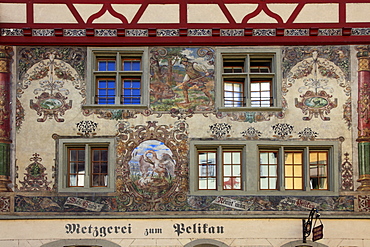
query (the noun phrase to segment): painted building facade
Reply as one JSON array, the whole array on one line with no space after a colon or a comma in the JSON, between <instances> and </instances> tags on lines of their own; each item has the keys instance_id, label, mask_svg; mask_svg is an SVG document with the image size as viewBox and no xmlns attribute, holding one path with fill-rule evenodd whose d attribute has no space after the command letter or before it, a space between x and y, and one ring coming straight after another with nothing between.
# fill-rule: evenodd
<instances>
[{"instance_id":1,"label":"painted building facade","mask_svg":"<svg viewBox=\"0 0 370 247\"><path fill-rule=\"evenodd\" d=\"M0 146L1 150L0 165L0 246L321 246L370 246L370 120L370 61L369 52L370 34L369 1L277 1L273 0L249 1L115 1L105 2L74 0L60 2L8 0L0 2ZM324 225L324 238L318 241L302 243L302 219L306 219L314 207L322 216L313 222L312 227Z\"/></svg>"}]
</instances>

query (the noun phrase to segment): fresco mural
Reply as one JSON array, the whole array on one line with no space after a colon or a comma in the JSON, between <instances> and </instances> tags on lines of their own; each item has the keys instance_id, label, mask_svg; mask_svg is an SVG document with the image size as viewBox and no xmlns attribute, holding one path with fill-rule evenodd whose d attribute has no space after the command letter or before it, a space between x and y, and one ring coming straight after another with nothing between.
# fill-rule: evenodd
<instances>
[{"instance_id":1,"label":"fresco mural","mask_svg":"<svg viewBox=\"0 0 370 247\"><path fill-rule=\"evenodd\" d=\"M135 148L132 154L132 158L129 163L131 178L137 189L142 191L142 193L149 193L154 192L158 193L166 191L171 187L173 178L175 178L175 169L176 163L173 159L172 151L162 142L155 140L148 140L141 143L139 146Z\"/></svg>"},{"instance_id":2,"label":"fresco mural","mask_svg":"<svg viewBox=\"0 0 370 247\"><path fill-rule=\"evenodd\" d=\"M346 98L343 104L343 118L349 128L351 125L351 100L350 96L351 92L349 82L349 51L348 47L291 47L283 50L283 96L286 96L290 89L296 84L297 90L300 98L296 98L294 103L296 108L300 108L305 116L301 120L308 121L319 117L324 121L330 121L329 115L332 109L338 107L338 99L331 93L336 93L339 97L343 94ZM343 93L337 92L336 88L343 88Z\"/></svg>"},{"instance_id":3,"label":"fresco mural","mask_svg":"<svg viewBox=\"0 0 370 247\"><path fill-rule=\"evenodd\" d=\"M349 126L351 121L349 75L349 47L324 48L320 47L291 47L283 49L283 112L216 112L214 105L214 49L207 47L151 47L150 52L150 108L145 110L109 109L81 109L84 116L97 115L98 120L78 120L75 124L75 135L93 139L97 134L98 122L101 129L101 119L117 120L116 130L116 193L105 196L93 196L81 193L72 196L48 194L54 178L49 164L42 164L36 151L32 163L27 166L24 178L20 182L19 195L14 196L14 212L84 212L93 214L103 212L169 212L190 211L201 214L203 210L211 213L234 211L301 211L308 210L313 206L319 206L322 211L354 211L354 197L350 196L317 197L305 196L230 196L226 197L208 196L194 196L189 194L189 161L188 124L185 120L201 113L205 116L215 114L217 119L226 119L223 123L208 124L209 138L220 139L228 139L237 128L227 121L252 122L270 121L274 117L282 119L288 106L286 94L290 92L297 95L292 107L302 112L301 120L308 121L316 117L324 121L330 121L330 110L340 108L344 110L343 117ZM49 48L24 48L17 51L20 57L17 93L17 129L25 120L24 107L19 99L29 95L37 97L31 100L31 109L40 111L40 121L63 121L62 115L68 110L70 93L79 94L85 99L85 84L81 78L85 78L85 50L78 48ZM315 141L319 135L318 130L308 126L300 129L288 123L271 124L268 129L258 126L247 126L239 131L241 139L258 140L269 129L272 134L269 138L287 140L297 136L301 140ZM353 191L353 168L346 153L342 166L342 190ZM165 113L176 120L172 123L160 124L154 121L143 123L139 122L141 118L152 116L151 120L162 117ZM0 198L4 211L8 210L8 198ZM57 92L61 93L63 100L57 101ZM22 191L36 193L33 197ZM66 94L67 84L70 91ZM297 90L292 90L294 83ZM80 107L77 103L72 107ZM223 205L222 201L230 202Z\"/></svg>"},{"instance_id":4,"label":"fresco mural","mask_svg":"<svg viewBox=\"0 0 370 247\"><path fill-rule=\"evenodd\" d=\"M56 197L44 196L34 196L32 197L19 195L15 197L15 212L87 212L92 214L96 214L102 212L126 212L147 213L150 211L177 211L190 212L202 214L206 211L210 214L215 214L231 212L256 211L269 211L273 212L282 211L308 211L315 207L319 208L320 211L354 211L354 203L355 197L351 196L317 197L308 196L304 197L294 196L201 196L190 196L186 198L174 198L172 199L182 203L174 203L171 201L158 207L154 207L156 200L152 200L152 208L148 207L147 203L141 206L133 201L127 204L127 198L110 196L96 196L74 197L60 196ZM369 198L365 196L361 198L361 211L369 211L367 205ZM0 207L2 201L0 197Z\"/></svg>"},{"instance_id":5,"label":"fresco mural","mask_svg":"<svg viewBox=\"0 0 370 247\"><path fill-rule=\"evenodd\" d=\"M214 49L205 47L201 48L164 47L163 47L153 47L150 52L150 72L151 76L150 91L150 98L151 108L156 111L168 111L175 108L185 109L195 111L208 111L213 110L214 106Z\"/></svg>"},{"instance_id":6,"label":"fresco mural","mask_svg":"<svg viewBox=\"0 0 370 247\"><path fill-rule=\"evenodd\" d=\"M25 169L27 173L24 173L24 176L23 181L19 181L19 182L22 186L18 189L21 191L50 191L53 189L52 188L48 186L53 182L49 181L48 180L46 170L46 168L40 163L42 159L38 153L34 153L30 159L33 162Z\"/></svg>"},{"instance_id":7,"label":"fresco mural","mask_svg":"<svg viewBox=\"0 0 370 247\"><path fill-rule=\"evenodd\" d=\"M19 70L17 88L17 106L16 117L17 121L16 125L19 130L25 117L24 110L20 100L27 89L33 90L35 98L30 100L30 108L36 111L37 115L41 117L36 120L39 122L44 122L48 119L53 118L57 122L64 122L63 116L67 110L72 109L72 101L66 96L71 92L67 89L71 87L78 90L83 100L86 96L86 92L84 79L85 75L85 63L86 51L81 48L73 48L41 47L33 48L28 47L26 48L21 48L19 52L20 59L18 61Z\"/></svg>"},{"instance_id":8,"label":"fresco mural","mask_svg":"<svg viewBox=\"0 0 370 247\"><path fill-rule=\"evenodd\" d=\"M187 156L188 152L187 135L187 124L183 121L178 121L171 125L158 125L157 122L148 121L146 125L140 125L134 126L135 132L126 121L118 123L117 146L117 154L118 158L117 167L117 177L116 186L121 200L128 210L157 211L161 211L167 208L181 205L185 203L188 184L188 171Z\"/></svg>"}]
</instances>

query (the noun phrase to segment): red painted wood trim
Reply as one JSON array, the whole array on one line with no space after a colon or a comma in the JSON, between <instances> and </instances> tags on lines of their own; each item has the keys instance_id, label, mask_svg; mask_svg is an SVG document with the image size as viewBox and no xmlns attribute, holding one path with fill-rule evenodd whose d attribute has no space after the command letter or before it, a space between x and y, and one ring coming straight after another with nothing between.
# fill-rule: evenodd
<instances>
[{"instance_id":1,"label":"red painted wood trim","mask_svg":"<svg viewBox=\"0 0 370 247\"><path fill-rule=\"evenodd\" d=\"M9 37L3 36L0 40L0 44L15 45L70 45L93 46L161 46L165 45L170 46L195 46L199 45L204 46L222 46L241 45L260 46L279 45L283 46L298 45L329 45L370 44L370 36L350 36L339 38L335 36L331 37L317 36L301 36L297 37L275 36L262 37L254 36L232 37L217 36L207 37L191 37L185 36L186 30L182 29L179 37L122 37L122 35L117 37L95 37L93 29L88 29L89 34L85 37L37 37L29 36Z\"/></svg>"}]
</instances>

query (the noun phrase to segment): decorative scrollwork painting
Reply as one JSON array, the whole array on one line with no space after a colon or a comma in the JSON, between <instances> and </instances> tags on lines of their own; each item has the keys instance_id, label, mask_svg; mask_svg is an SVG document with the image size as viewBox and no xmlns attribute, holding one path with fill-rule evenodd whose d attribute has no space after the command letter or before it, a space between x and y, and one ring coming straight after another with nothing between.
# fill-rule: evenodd
<instances>
[{"instance_id":1,"label":"decorative scrollwork painting","mask_svg":"<svg viewBox=\"0 0 370 247\"><path fill-rule=\"evenodd\" d=\"M20 49L19 54L21 58L18 62L19 69L19 81L17 84L17 98L21 99L26 90L32 90L35 98L30 100L30 108L36 111L40 117L36 120L39 122L44 122L48 119L53 119L57 122L64 122L64 118L62 118L66 111L72 109L72 101L66 96L70 94L70 89L78 90L81 97L82 103L85 99L86 93L84 78L85 68L85 60L86 52L80 48L70 48L66 49L49 47L51 48L28 48ZM23 120L20 116L17 120L17 127L20 127ZM22 104L20 100L16 102L18 105ZM17 105L17 109L23 107Z\"/></svg>"},{"instance_id":2,"label":"decorative scrollwork painting","mask_svg":"<svg viewBox=\"0 0 370 247\"><path fill-rule=\"evenodd\" d=\"M20 188L21 191L49 191L52 189L48 186L53 182L49 181L48 181L47 177L46 168L40 163L42 159L38 153L34 153L30 159L32 162L26 169L26 173L24 173L24 179L23 181L19 181L22 185Z\"/></svg>"},{"instance_id":3,"label":"decorative scrollwork painting","mask_svg":"<svg viewBox=\"0 0 370 247\"><path fill-rule=\"evenodd\" d=\"M349 76L349 50L345 47L332 47L332 49L325 49L322 47L292 47L283 51L283 96L286 96L289 91L294 87L300 93L299 98L295 98L294 104L296 108L300 108L305 116L301 119L305 121L309 121L313 118L319 118L324 121L330 121L330 116L331 110L338 107L338 104L343 104L343 118L349 128L351 125L351 113L350 98L351 90ZM341 87L343 92L338 91ZM284 102L288 99L284 97ZM334 98L333 92L336 94Z\"/></svg>"}]
</instances>

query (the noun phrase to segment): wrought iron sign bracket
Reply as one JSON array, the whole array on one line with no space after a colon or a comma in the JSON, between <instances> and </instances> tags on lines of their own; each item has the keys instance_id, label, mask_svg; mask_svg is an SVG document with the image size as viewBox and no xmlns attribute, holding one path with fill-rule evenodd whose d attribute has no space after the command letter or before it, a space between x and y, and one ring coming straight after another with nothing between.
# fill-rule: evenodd
<instances>
[{"instance_id":1,"label":"wrought iron sign bracket","mask_svg":"<svg viewBox=\"0 0 370 247\"><path fill-rule=\"evenodd\" d=\"M307 237L310 236L312 229L312 224L314 217L315 219L315 224L318 219L321 221L319 218L320 216L318 209L314 208L310 211L310 213L307 220L303 219L302 218L303 226L303 243L306 243L307 241ZM314 227L314 231L317 228L317 232L316 230L313 234L313 241L315 241L321 239L323 236L323 227L322 222L321 225L319 227Z\"/></svg>"}]
</instances>

